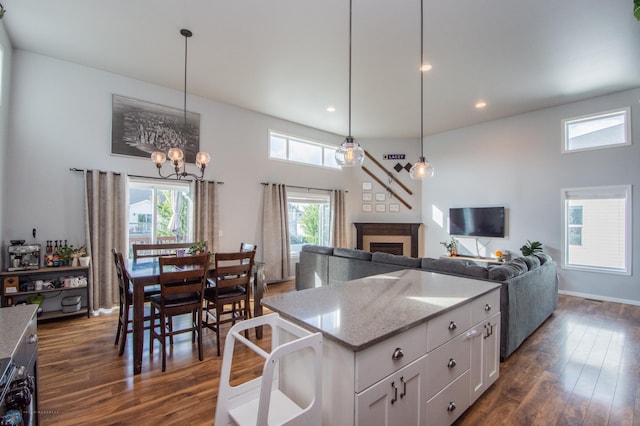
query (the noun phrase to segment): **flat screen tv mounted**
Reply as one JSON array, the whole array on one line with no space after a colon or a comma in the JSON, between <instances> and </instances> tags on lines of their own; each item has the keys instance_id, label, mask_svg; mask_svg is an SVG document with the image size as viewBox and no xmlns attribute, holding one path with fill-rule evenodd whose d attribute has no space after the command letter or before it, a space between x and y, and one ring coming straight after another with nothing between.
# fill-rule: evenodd
<instances>
[{"instance_id":1,"label":"flat screen tv mounted","mask_svg":"<svg viewBox=\"0 0 640 426\"><path fill-rule=\"evenodd\" d=\"M449 234L453 236L485 237L500 238L504 238L505 234L505 207L466 207L464 208L449 208Z\"/></svg>"}]
</instances>

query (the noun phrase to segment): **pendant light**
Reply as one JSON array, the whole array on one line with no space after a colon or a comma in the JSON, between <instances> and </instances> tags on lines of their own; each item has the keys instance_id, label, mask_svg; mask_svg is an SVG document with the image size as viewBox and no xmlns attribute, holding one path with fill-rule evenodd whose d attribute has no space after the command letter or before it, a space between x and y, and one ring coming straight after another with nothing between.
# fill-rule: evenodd
<instances>
[{"instance_id":1,"label":"pendant light","mask_svg":"<svg viewBox=\"0 0 640 426\"><path fill-rule=\"evenodd\" d=\"M179 179L190 177L201 181L204 177L204 171L207 165L210 161L210 155L206 152L197 152L195 163L200 171L199 175L187 172L185 163L183 150L179 147L171 147L166 154L160 151L156 151L151 154L151 160L157 165L158 173L162 178L174 178ZM188 136L187 113L186 103L187 95L187 40L193 35L191 31L187 29L181 29L180 33L185 39L184 79L184 87L183 134L185 146ZM163 163L167 160L167 156L170 159L175 172L168 175L162 175L162 170Z\"/></svg>"},{"instance_id":2,"label":"pendant light","mask_svg":"<svg viewBox=\"0 0 640 426\"><path fill-rule=\"evenodd\" d=\"M417 163L412 166L409 173L412 180L421 180L432 177L434 174L434 167L425 159L423 151L424 144L423 139L424 131L423 92L423 79L425 70L424 66L423 49L423 28L424 26L423 21L424 17L423 6L423 0L421 0L420 5L420 145L421 153Z\"/></svg>"},{"instance_id":3,"label":"pendant light","mask_svg":"<svg viewBox=\"0 0 640 426\"><path fill-rule=\"evenodd\" d=\"M364 151L360 145L355 140L351 134L351 103L352 67L352 0L350 0L349 7L349 87L348 110L348 135L336 151L335 156L336 163L340 166L347 167L362 166L364 159Z\"/></svg>"}]
</instances>

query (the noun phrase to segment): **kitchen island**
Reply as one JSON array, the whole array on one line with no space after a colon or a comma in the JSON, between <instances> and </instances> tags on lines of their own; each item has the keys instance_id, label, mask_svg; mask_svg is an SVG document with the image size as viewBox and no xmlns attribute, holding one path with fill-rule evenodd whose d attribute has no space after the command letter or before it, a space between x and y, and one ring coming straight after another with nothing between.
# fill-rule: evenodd
<instances>
[{"instance_id":1,"label":"kitchen island","mask_svg":"<svg viewBox=\"0 0 640 426\"><path fill-rule=\"evenodd\" d=\"M323 334L323 424L356 424L360 425L383 424L451 424L497 379L499 372L499 339L500 333L499 284L416 270L404 270L262 299L263 305L298 324ZM280 367L281 384L304 404L310 397L304 371L298 371L296 362L287 362Z\"/></svg>"}]
</instances>

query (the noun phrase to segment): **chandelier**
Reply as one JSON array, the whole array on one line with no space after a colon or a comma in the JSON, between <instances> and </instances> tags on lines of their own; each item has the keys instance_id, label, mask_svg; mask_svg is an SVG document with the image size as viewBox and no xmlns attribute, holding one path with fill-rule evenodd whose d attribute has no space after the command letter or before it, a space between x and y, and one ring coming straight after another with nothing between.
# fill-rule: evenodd
<instances>
[{"instance_id":1,"label":"chandelier","mask_svg":"<svg viewBox=\"0 0 640 426\"><path fill-rule=\"evenodd\" d=\"M360 145L355 140L351 134L351 98L352 52L352 0L350 0L349 9L349 86L348 109L348 135L336 151L335 156L336 163L340 166L347 167L362 166L364 159L364 151Z\"/></svg>"},{"instance_id":2,"label":"chandelier","mask_svg":"<svg viewBox=\"0 0 640 426\"><path fill-rule=\"evenodd\" d=\"M421 153L417 163L412 166L409 173L412 180L421 180L432 177L434 174L434 168L425 158L423 151L424 146L423 137L424 133L423 124L424 120L423 91L424 72L428 71L431 68L424 66L423 49L423 37L424 26L423 21L424 17L423 8L423 0L421 0L420 7L420 145Z\"/></svg>"},{"instance_id":3,"label":"chandelier","mask_svg":"<svg viewBox=\"0 0 640 426\"><path fill-rule=\"evenodd\" d=\"M182 179L187 177L191 177L197 180L202 180L204 177L204 171L207 165L210 161L210 155L206 152L198 152L196 156L195 163L200 172L199 175L186 172L186 164L183 150L177 146L169 149L167 153L159 151L154 151L151 155L151 160L155 163L158 170L158 174L163 178L171 178ZM186 145L188 136L187 111L186 105L187 93L187 40L193 35L191 31L187 29L181 29L180 33L185 39L184 79L184 107L183 111L184 115L182 139L182 146ZM175 172L166 175L162 175L162 167L168 156Z\"/></svg>"}]
</instances>

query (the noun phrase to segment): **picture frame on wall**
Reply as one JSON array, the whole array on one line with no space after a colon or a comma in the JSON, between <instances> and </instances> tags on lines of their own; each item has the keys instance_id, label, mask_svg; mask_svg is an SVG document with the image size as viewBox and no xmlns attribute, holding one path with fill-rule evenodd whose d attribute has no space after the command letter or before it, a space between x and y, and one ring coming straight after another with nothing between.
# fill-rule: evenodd
<instances>
[{"instance_id":1,"label":"picture frame on wall","mask_svg":"<svg viewBox=\"0 0 640 426\"><path fill-rule=\"evenodd\" d=\"M372 201L372 194L370 193L363 193L362 196L362 201Z\"/></svg>"},{"instance_id":2,"label":"picture frame on wall","mask_svg":"<svg viewBox=\"0 0 640 426\"><path fill-rule=\"evenodd\" d=\"M195 163L196 155L200 150L200 114L187 111L186 116L186 123L184 110L152 103L119 95L112 94L112 133L111 154L150 158L151 153L155 151L167 152L170 147L178 147L182 149L187 163Z\"/></svg>"},{"instance_id":3,"label":"picture frame on wall","mask_svg":"<svg viewBox=\"0 0 640 426\"><path fill-rule=\"evenodd\" d=\"M363 182L362 185L362 190L365 191L371 191L372 189L372 183L370 182Z\"/></svg>"},{"instance_id":4,"label":"picture frame on wall","mask_svg":"<svg viewBox=\"0 0 640 426\"><path fill-rule=\"evenodd\" d=\"M399 204L389 204L389 212L399 212Z\"/></svg>"},{"instance_id":5,"label":"picture frame on wall","mask_svg":"<svg viewBox=\"0 0 640 426\"><path fill-rule=\"evenodd\" d=\"M376 212L385 212L386 210L386 204L376 204L375 209Z\"/></svg>"},{"instance_id":6,"label":"picture frame on wall","mask_svg":"<svg viewBox=\"0 0 640 426\"><path fill-rule=\"evenodd\" d=\"M385 201L386 199L386 194L384 193L376 193L375 196L375 200L378 201Z\"/></svg>"},{"instance_id":7,"label":"picture frame on wall","mask_svg":"<svg viewBox=\"0 0 640 426\"><path fill-rule=\"evenodd\" d=\"M365 212L372 212L372 205L370 204L363 203L362 206L362 211Z\"/></svg>"}]
</instances>

